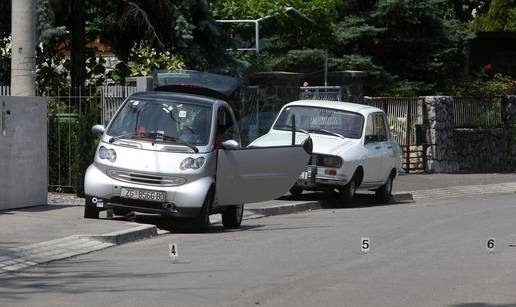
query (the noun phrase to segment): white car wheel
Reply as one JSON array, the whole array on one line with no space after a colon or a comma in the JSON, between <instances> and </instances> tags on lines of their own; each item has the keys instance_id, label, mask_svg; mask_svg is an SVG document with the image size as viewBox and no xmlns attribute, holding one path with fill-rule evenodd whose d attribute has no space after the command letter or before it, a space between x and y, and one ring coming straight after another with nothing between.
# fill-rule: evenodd
<instances>
[{"instance_id":1,"label":"white car wheel","mask_svg":"<svg viewBox=\"0 0 516 307\"><path fill-rule=\"evenodd\" d=\"M353 177L346 185L339 190L340 194L340 200L342 203L342 205L348 205L352 203L357 187L355 178Z\"/></svg>"}]
</instances>

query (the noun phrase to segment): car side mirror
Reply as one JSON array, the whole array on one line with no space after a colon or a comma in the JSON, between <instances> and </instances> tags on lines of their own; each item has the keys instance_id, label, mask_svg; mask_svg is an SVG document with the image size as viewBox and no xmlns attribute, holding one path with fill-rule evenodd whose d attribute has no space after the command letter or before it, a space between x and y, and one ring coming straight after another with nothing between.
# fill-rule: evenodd
<instances>
[{"instance_id":1,"label":"car side mirror","mask_svg":"<svg viewBox=\"0 0 516 307\"><path fill-rule=\"evenodd\" d=\"M240 148L240 146L238 142L235 140L231 139L222 143L222 147L227 150L235 150Z\"/></svg>"},{"instance_id":2,"label":"car side mirror","mask_svg":"<svg viewBox=\"0 0 516 307\"><path fill-rule=\"evenodd\" d=\"M94 125L91 129L92 133L95 135L102 135L105 131L106 130L104 125L96 124L98 125Z\"/></svg>"},{"instance_id":3,"label":"car side mirror","mask_svg":"<svg viewBox=\"0 0 516 307\"><path fill-rule=\"evenodd\" d=\"M365 138L365 144L371 143L374 142L378 142L378 136L376 135L366 135Z\"/></svg>"}]
</instances>

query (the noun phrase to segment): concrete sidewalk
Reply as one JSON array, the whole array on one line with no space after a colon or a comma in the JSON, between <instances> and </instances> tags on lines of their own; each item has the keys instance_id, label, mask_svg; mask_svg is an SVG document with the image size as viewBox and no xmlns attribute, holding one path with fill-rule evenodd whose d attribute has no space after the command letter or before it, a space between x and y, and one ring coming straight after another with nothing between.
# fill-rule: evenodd
<instances>
[{"instance_id":1,"label":"concrete sidewalk","mask_svg":"<svg viewBox=\"0 0 516 307\"><path fill-rule=\"evenodd\" d=\"M164 221L165 227L146 217L138 218L139 223L129 222L123 218L92 220L83 218L83 200L70 194L57 194L49 193L49 205L23 209L0 211L0 274L25 268L37 264L66 258L117 245L123 243L157 235L159 228L168 229L168 220ZM493 193L514 193L516 189L516 173L510 174L419 174L401 175L395 180L394 193L400 200L411 200L413 195L415 200L454 197L472 196ZM335 201L334 196L328 193L304 193L298 196L286 195L276 200L246 205L245 219L254 218L270 215L282 214L317 209L330 205ZM374 203L373 194L360 191L355 206L368 206ZM211 222L220 222L220 215L214 215ZM410 198L400 199L408 195Z\"/></svg>"},{"instance_id":2,"label":"concrete sidewalk","mask_svg":"<svg viewBox=\"0 0 516 307\"><path fill-rule=\"evenodd\" d=\"M157 235L157 227L153 225L145 225L124 221L83 219L83 206L76 203L80 200L67 194L66 198L73 198L76 204L53 204L22 209L16 209L4 211L0 211L0 274L21 269L38 264L66 258L110 247L122 243Z\"/></svg>"}]
</instances>

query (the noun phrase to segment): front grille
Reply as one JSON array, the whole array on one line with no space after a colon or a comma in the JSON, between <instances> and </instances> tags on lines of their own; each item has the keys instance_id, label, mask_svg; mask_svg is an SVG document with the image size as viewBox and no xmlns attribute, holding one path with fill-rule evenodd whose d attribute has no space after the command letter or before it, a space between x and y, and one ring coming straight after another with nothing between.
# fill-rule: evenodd
<instances>
[{"instance_id":1,"label":"front grille","mask_svg":"<svg viewBox=\"0 0 516 307\"><path fill-rule=\"evenodd\" d=\"M315 166L327 167L331 167L338 168L342 166L342 160L340 157L336 156L319 154L312 154L309 160L308 165ZM336 161L338 163L331 165L329 165L326 161L325 163L325 158L329 158Z\"/></svg>"},{"instance_id":2,"label":"front grille","mask_svg":"<svg viewBox=\"0 0 516 307\"><path fill-rule=\"evenodd\" d=\"M107 173L111 178L122 181L126 182L157 186L178 186L184 184L186 181L186 179L178 177L166 176L159 176L139 173L129 172L114 170L108 170Z\"/></svg>"}]
</instances>

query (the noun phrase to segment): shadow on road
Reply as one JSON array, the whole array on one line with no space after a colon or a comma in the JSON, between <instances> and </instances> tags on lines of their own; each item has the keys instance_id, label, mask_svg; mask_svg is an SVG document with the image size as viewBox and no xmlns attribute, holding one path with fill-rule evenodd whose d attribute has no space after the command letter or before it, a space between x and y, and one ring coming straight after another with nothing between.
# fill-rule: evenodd
<instances>
[{"instance_id":1,"label":"shadow on road","mask_svg":"<svg viewBox=\"0 0 516 307\"><path fill-rule=\"evenodd\" d=\"M59 204L50 204L46 205L40 205L29 207L21 208L17 208L5 210L0 211L0 215L10 215L15 214L18 212L43 212L48 211L57 210L69 207L77 207L77 205Z\"/></svg>"},{"instance_id":2,"label":"shadow on road","mask_svg":"<svg viewBox=\"0 0 516 307\"><path fill-rule=\"evenodd\" d=\"M308 202L319 202L324 209L339 209L362 208L400 204L402 202L391 202L384 204L376 203L374 194L365 192L357 193L352 204L342 205L336 193L324 192L311 192L298 195L287 195L277 198L279 202L285 201ZM171 218L157 215L136 213L129 218L126 216L116 216L113 220L127 221L131 221L139 223L155 225L160 229L174 233L192 233L189 220L172 220ZM210 225L208 232L213 233L232 232L256 230L259 231L262 225L249 225L248 222L237 229L226 229L220 224L214 224Z\"/></svg>"},{"instance_id":3,"label":"shadow on road","mask_svg":"<svg viewBox=\"0 0 516 307\"><path fill-rule=\"evenodd\" d=\"M355 196L354 201L350 204L342 204L339 199L337 193L325 192L313 192L305 193L298 195L286 195L277 199L283 201L314 201L320 202L323 208L339 208L343 209L348 208L374 207L379 206L384 206L400 204L405 202L398 202L392 201L388 203L377 203L375 197L374 193L369 192L365 191L359 191Z\"/></svg>"},{"instance_id":4,"label":"shadow on road","mask_svg":"<svg viewBox=\"0 0 516 307\"><path fill-rule=\"evenodd\" d=\"M511 304L493 304L476 302L474 303L468 303L454 304L449 306L464 307L512 307L516 306L516 302Z\"/></svg>"}]
</instances>

